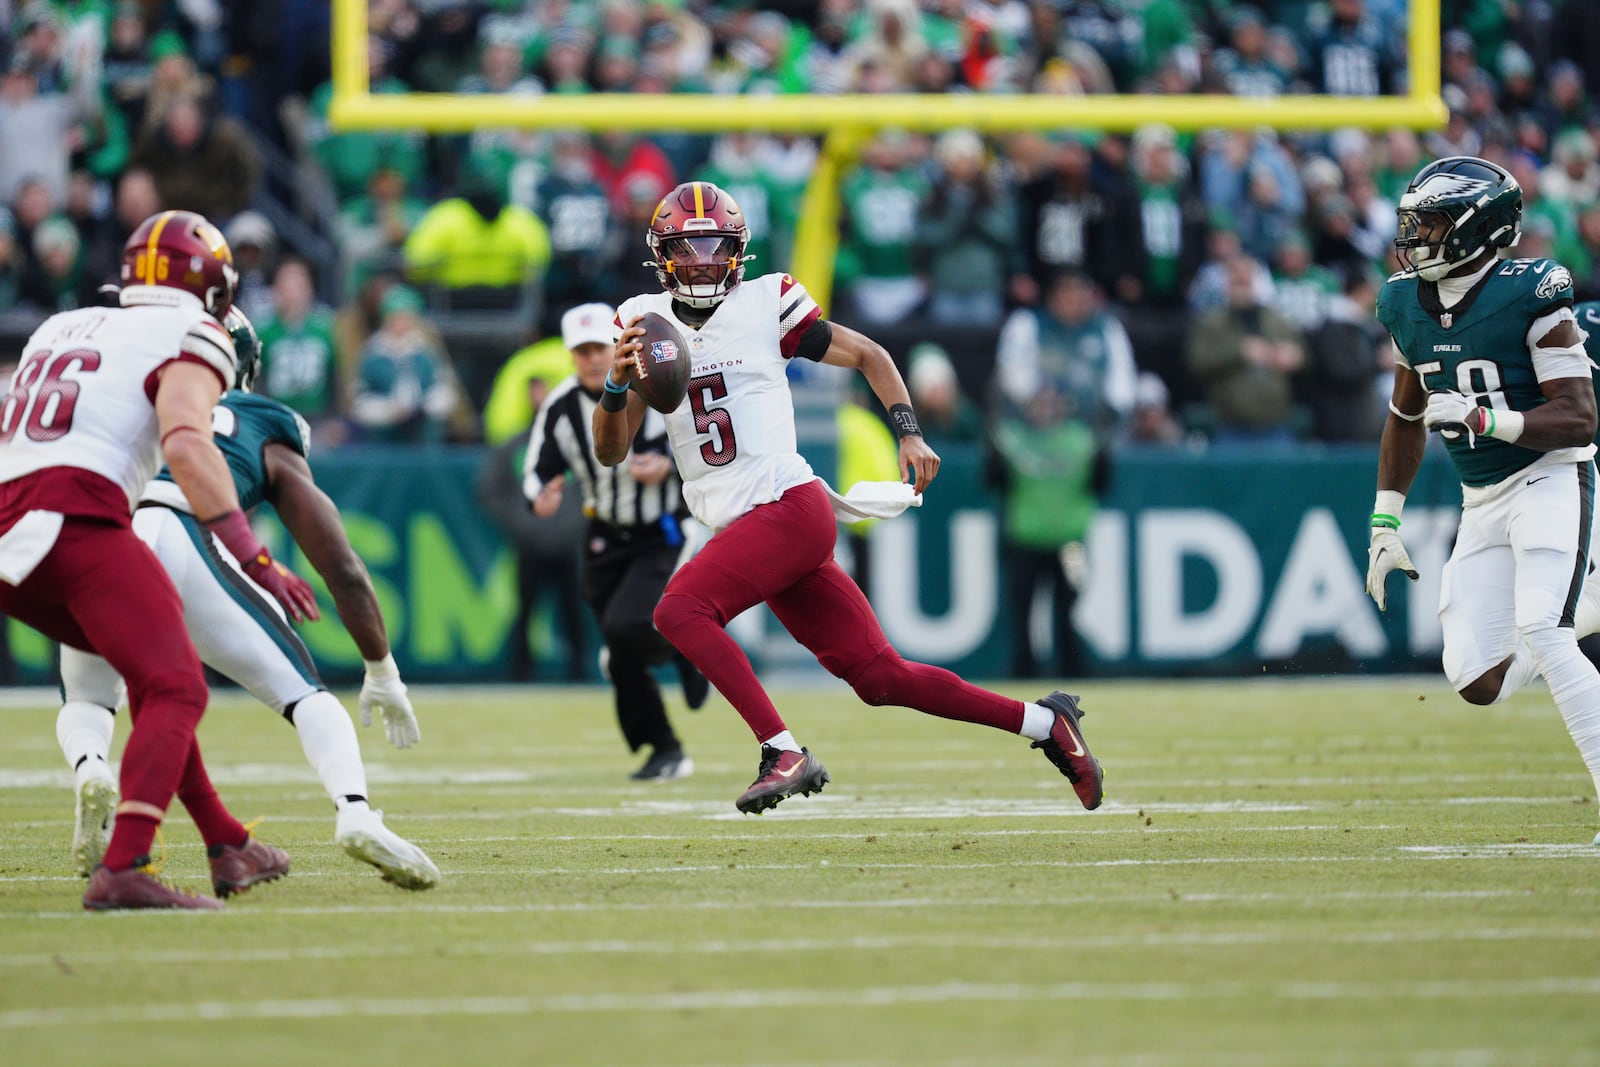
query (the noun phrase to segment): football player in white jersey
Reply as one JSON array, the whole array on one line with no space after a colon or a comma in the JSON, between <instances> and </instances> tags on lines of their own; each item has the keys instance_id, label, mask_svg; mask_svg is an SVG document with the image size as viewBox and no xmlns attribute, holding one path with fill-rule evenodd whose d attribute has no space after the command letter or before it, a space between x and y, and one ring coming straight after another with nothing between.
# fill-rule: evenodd
<instances>
[{"instance_id":1,"label":"football player in white jersey","mask_svg":"<svg viewBox=\"0 0 1600 1067\"><path fill-rule=\"evenodd\" d=\"M904 381L884 348L857 332L827 321L802 285L784 273L743 280L749 230L734 198L712 183L688 181L661 200L646 235L663 292L633 297L618 307L613 365L594 416L595 453L600 462L612 466L626 457L647 405L627 387L642 347L639 317L654 310L682 326L692 363L687 397L667 418L670 443L693 516L715 532L706 546L674 575L653 615L656 626L738 710L762 747L757 778L735 805L757 815L790 796L818 791L830 778L819 760L796 742L755 675L748 658L724 629L729 619L764 601L790 633L869 704L907 706L936 716L983 724L1029 737L1072 783L1082 805L1093 810L1103 800L1102 771L1083 740L1077 699L1059 691L1031 704L972 686L947 670L905 661L890 645L860 589L832 558L838 529L830 495L797 450L793 405L786 374L787 360L797 357L858 369L890 413L899 446L902 479L913 475L915 493L924 492L938 471L939 459L921 436Z\"/></svg>"},{"instance_id":2,"label":"football player in white jersey","mask_svg":"<svg viewBox=\"0 0 1600 1067\"><path fill-rule=\"evenodd\" d=\"M201 664L185 630L179 595L150 550L130 530L133 505L164 459L190 501L251 576L298 618L317 615L310 587L276 563L250 531L224 459L212 440L210 410L235 377L235 349L221 320L231 304L237 279L228 245L219 231L197 213L167 210L144 221L125 247L121 307L80 309L51 316L30 338L0 412L0 609L57 641L104 656L127 681L133 724L121 765L121 797L112 838L83 898L86 909L217 908L220 902L167 887L146 871L151 843L174 794L184 802L208 846L214 883L232 892L288 873L289 856L255 839L223 806L208 778L194 734L208 697Z\"/></svg>"}]
</instances>

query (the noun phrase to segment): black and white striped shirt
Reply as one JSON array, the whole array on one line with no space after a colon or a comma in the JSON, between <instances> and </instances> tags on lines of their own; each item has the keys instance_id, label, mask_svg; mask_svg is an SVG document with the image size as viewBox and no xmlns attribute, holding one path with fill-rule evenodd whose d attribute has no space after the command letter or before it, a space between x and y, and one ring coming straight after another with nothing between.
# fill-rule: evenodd
<instances>
[{"instance_id":1,"label":"black and white striped shirt","mask_svg":"<svg viewBox=\"0 0 1600 1067\"><path fill-rule=\"evenodd\" d=\"M559 384L546 398L535 419L524 464L523 494L532 502L546 483L567 472L580 488L586 516L617 527L651 526L660 523L664 514L680 518L687 515L680 478L675 470L658 485L643 485L632 477L628 460L609 468L600 464L594 454L591 430L593 414L599 400L585 392L575 374ZM634 440L630 455L654 452L670 456L665 420L658 412L649 409Z\"/></svg>"}]
</instances>

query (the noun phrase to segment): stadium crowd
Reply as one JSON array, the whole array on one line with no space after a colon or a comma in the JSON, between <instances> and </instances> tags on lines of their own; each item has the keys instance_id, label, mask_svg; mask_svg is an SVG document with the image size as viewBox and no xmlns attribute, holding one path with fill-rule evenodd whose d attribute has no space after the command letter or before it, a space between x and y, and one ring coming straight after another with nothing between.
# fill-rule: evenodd
<instances>
[{"instance_id":1,"label":"stadium crowd","mask_svg":"<svg viewBox=\"0 0 1600 1067\"><path fill-rule=\"evenodd\" d=\"M11 348L43 314L92 300L136 222L163 205L197 209L225 226L246 277L240 305L261 324L266 351L262 388L312 419L321 440L479 440L494 374L521 345L554 335L563 310L591 299L611 303L652 286L639 234L660 196L687 176L718 182L741 202L754 230L752 273L787 268L816 137L482 131L466 136L333 132L327 124L326 4L300 0L227 5L211 0L21 0L1 7L7 49L0 99L0 321ZM1109 441L1373 439L1388 359L1370 311L1377 287L1392 268L1393 205L1407 178L1431 156L1475 153L1507 165L1524 185L1528 223L1521 254L1554 256L1574 270L1580 298L1600 296L1600 153L1592 106L1600 71L1577 62L1600 38L1600 10L1576 0L1534 6L1463 0L1444 3L1443 73L1451 123L1435 133L1216 131L1194 136L1151 125L1126 138L1073 129L984 138L971 131L878 134L845 179L834 318L880 333L899 358L936 336L960 341L919 349L940 382L950 358L965 399L990 407L1030 393L1041 374L1060 379L1067 407ZM677 92L689 109L718 94L793 92L1379 94L1405 90L1403 0L800 0L762 5L694 0L371 0L372 91L496 93Z\"/></svg>"}]
</instances>

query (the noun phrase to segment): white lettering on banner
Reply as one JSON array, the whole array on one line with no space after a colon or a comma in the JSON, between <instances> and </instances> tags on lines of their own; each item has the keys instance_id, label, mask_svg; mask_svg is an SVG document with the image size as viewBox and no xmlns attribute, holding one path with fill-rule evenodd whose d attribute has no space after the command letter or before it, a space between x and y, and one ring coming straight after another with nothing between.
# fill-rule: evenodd
<instances>
[{"instance_id":1,"label":"white lettering on banner","mask_svg":"<svg viewBox=\"0 0 1600 1067\"><path fill-rule=\"evenodd\" d=\"M1233 520L1219 513L1190 509L1150 509L1140 514L1137 525L1137 562L1140 656L1152 659L1202 659L1229 651L1245 637L1256 617L1262 594L1262 575L1258 553L1248 534ZM1216 574L1217 594L1211 605L1190 614L1184 608L1183 560L1192 557L1209 565Z\"/></svg>"},{"instance_id":2,"label":"white lettering on banner","mask_svg":"<svg viewBox=\"0 0 1600 1067\"><path fill-rule=\"evenodd\" d=\"M1097 513L1092 521L1086 542L1087 575L1072 617L1080 636L1102 660L1114 661L1126 659L1130 651L1130 615L1128 543L1128 519L1124 512L1103 510Z\"/></svg>"},{"instance_id":3,"label":"white lettering on banner","mask_svg":"<svg viewBox=\"0 0 1600 1067\"><path fill-rule=\"evenodd\" d=\"M1284 659L1297 653L1308 636L1335 634L1345 649L1357 658L1381 656L1388 651L1388 643L1375 612L1375 605L1364 595L1364 573L1357 570L1335 516L1326 508L1313 508L1304 515L1256 639L1256 653L1264 659Z\"/></svg>"},{"instance_id":4,"label":"white lettering on banner","mask_svg":"<svg viewBox=\"0 0 1600 1067\"><path fill-rule=\"evenodd\" d=\"M879 523L872 532L873 559L871 599L888 638L907 659L950 662L968 655L981 646L994 627L999 597L997 574L997 522L993 514L980 511L958 511L950 519L950 606L942 617L924 615L919 602L920 584L917 543L918 522L904 520Z\"/></svg>"}]
</instances>

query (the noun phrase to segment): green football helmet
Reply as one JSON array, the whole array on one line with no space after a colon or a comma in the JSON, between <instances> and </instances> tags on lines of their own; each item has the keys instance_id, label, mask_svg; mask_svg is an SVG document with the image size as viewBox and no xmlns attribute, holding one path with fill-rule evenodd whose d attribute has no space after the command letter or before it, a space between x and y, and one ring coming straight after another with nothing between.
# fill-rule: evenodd
<instances>
[{"instance_id":1,"label":"green football helmet","mask_svg":"<svg viewBox=\"0 0 1600 1067\"><path fill-rule=\"evenodd\" d=\"M253 324L237 306L232 306L225 315L224 324L233 340L237 357L237 371L234 388L244 391L251 391L260 365L261 342Z\"/></svg>"},{"instance_id":2,"label":"green football helmet","mask_svg":"<svg viewBox=\"0 0 1600 1067\"><path fill-rule=\"evenodd\" d=\"M1440 159L1420 169L1403 194L1398 207L1398 233L1394 242L1401 264L1425 280L1437 281L1456 267L1490 249L1513 248L1519 239L1523 206L1522 191L1516 179L1502 167L1477 157L1459 156Z\"/></svg>"}]
</instances>

